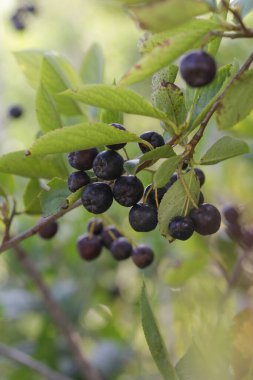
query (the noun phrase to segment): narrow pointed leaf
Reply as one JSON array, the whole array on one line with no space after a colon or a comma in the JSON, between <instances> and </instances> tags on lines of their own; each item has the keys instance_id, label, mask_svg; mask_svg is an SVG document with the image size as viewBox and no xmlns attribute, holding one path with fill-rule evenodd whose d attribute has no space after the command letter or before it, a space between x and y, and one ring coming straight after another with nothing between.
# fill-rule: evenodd
<instances>
[{"instance_id":1,"label":"narrow pointed leaf","mask_svg":"<svg viewBox=\"0 0 253 380\"><path fill-rule=\"evenodd\" d=\"M52 97L49 93L47 89L42 85L40 85L37 91L36 102L36 111L37 117L41 130L46 133L47 132L54 129L61 128L62 124L61 123L60 116L57 110L56 105Z\"/></svg>"}]
</instances>

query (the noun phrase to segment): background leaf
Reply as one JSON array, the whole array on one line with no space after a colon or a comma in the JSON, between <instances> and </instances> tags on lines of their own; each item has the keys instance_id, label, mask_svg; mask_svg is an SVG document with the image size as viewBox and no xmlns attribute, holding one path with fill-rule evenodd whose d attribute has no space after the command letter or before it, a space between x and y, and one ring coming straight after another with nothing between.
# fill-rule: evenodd
<instances>
[{"instance_id":1,"label":"background leaf","mask_svg":"<svg viewBox=\"0 0 253 380\"><path fill-rule=\"evenodd\" d=\"M63 180L58 178L54 178L46 185L48 185L50 189L48 191L44 190L39 196L41 204L42 211L42 215L45 217L52 215L56 213L62 209L68 207L68 203L66 199L70 196L71 192L68 188L66 181Z\"/></svg>"},{"instance_id":2,"label":"background leaf","mask_svg":"<svg viewBox=\"0 0 253 380\"><path fill-rule=\"evenodd\" d=\"M42 210L41 209L40 200L38 196L42 190L40 183L37 179L30 179L25 189L24 195L23 196L23 200L25 208L25 212L29 214L41 214Z\"/></svg>"},{"instance_id":3,"label":"background leaf","mask_svg":"<svg viewBox=\"0 0 253 380\"><path fill-rule=\"evenodd\" d=\"M180 359L176 366L177 373L180 380L211 380L210 373L208 373L208 367L209 367L205 361L205 359L201 353L201 352L195 343L192 343L185 355Z\"/></svg>"},{"instance_id":4,"label":"background leaf","mask_svg":"<svg viewBox=\"0 0 253 380\"><path fill-rule=\"evenodd\" d=\"M56 108L55 102L54 101L47 90L43 85L40 85L37 91L36 100L36 113L39 124L42 131L46 133L47 132L54 129L61 128L62 124L61 123L60 116Z\"/></svg>"},{"instance_id":5,"label":"background leaf","mask_svg":"<svg viewBox=\"0 0 253 380\"><path fill-rule=\"evenodd\" d=\"M17 61L22 71L31 87L35 89L39 86L40 80L40 74L43 58L44 51L38 50L21 50L23 51L15 52L14 54Z\"/></svg>"},{"instance_id":6,"label":"background leaf","mask_svg":"<svg viewBox=\"0 0 253 380\"><path fill-rule=\"evenodd\" d=\"M82 62L80 71L80 75L84 83L100 83L103 81L104 67L104 57L102 49L100 45L96 43L92 44L85 54Z\"/></svg>"}]
</instances>

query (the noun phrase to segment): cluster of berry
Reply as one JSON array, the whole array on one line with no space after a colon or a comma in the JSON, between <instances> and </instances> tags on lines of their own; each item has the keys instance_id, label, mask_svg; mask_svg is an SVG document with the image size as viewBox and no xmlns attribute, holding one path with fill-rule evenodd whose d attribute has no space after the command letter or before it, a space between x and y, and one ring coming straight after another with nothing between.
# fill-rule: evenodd
<instances>
[{"instance_id":1,"label":"cluster of berry","mask_svg":"<svg viewBox=\"0 0 253 380\"><path fill-rule=\"evenodd\" d=\"M26 28L26 24L27 18L29 15L29 14L33 14L33 15L37 13L37 9L36 9L35 5L30 4L26 4L16 9L15 13L11 16L10 20L13 26L16 30L23 30Z\"/></svg>"},{"instance_id":2,"label":"cluster of berry","mask_svg":"<svg viewBox=\"0 0 253 380\"><path fill-rule=\"evenodd\" d=\"M148 266L152 263L154 256L152 249L145 245L140 245L134 248L129 240L125 237L122 234L115 226L111 225L105 227L101 219L97 218L93 218L88 222L87 229L87 233L79 237L77 244L77 249L82 259L90 261L95 259L101 254L103 247L107 248L111 253L113 258L118 261L122 261L131 257L136 266L142 269Z\"/></svg>"}]
</instances>

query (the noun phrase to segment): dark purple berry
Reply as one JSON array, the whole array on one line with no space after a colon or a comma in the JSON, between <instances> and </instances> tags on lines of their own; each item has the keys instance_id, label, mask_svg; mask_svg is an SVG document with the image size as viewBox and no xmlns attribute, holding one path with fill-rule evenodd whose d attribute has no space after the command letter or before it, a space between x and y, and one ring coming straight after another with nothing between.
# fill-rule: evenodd
<instances>
[{"instance_id":1,"label":"dark purple berry","mask_svg":"<svg viewBox=\"0 0 253 380\"><path fill-rule=\"evenodd\" d=\"M24 22L21 18L19 14L20 13L17 13L13 15L10 20L14 28L19 31L25 30L26 26Z\"/></svg>"},{"instance_id":2,"label":"dark purple berry","mask_svg":"<svg viewBox=\"0 0 253 380\"><path fill-rule=\"evenodd\" d=\"M52 222L44 226L38 231L38 235L42 238L45 239L49 239L53 238L56 234L58 230L58 223L55 221ZM42 221L43 219L39 220Z\"/></svg>"},{"instance_id":3,"label":"dark purple berry","mask_svg":"<svg viewBox=\"0 0 253 380\"><path fill-rule=\"evenodd\" d=\"M147 204L151 205L156 206L156 193L157 195L158 204L160 204L161 201L167 190L165 187L159 188L155 190L156 189L151 189L152 184L151 186L151 184L146 187L143 198L145 199Z\"/></svg>"},{"instance_id":4,"label":"dark purple berry","mask_svg":"<svg viewBox=\"0 0 253 380\"><path fill-rule=\"evenodd\" d=\"M140 232L147 232L155 229L157 225L158 222L157 217L157 209L153 206L141 203L137 204L132 207L129 213L129 222L131 226L135 231Z\"/></svg>"},{"instance_id":5,"label":"dark purple berry","mask_svg":"<svg viewBox=\"0 0 253 380\"><path fill-rule=\"evenodd\" d=\"M200 187L202 187L205 182L205 176L204 172L200 169L199 168L195 168L194 171L200 183Z\"/></svg>"},{"instance_id":6,"label":"dark purple berry","mask_svg":"<svg viewBox=\"0 0 253 380\"><path fill-rule=\"evenodd\" d=\"M110 247L110 251L111 251L113 257L117 260L124 260L130 257L132 252L132 246L130 242L125 238L123 237L121 237L113 241Z\"/></svg>"},{"instance_id":7,"label":"dark purple berry","mask_svg":"<svg viewBox=\"0 0 253 380\"><path fill-rule=\"evenodd\" d=\"M102 246L101 242L98 237L94 236L90 236L87 234L80 236L77 242L77 249L81 258L85 260L90 261L95 259L100 255L102 250Z\"/></svg>"},{"instance_id":8,"label":"dark purple berry","mask_svg":"<svg viewBox=\"0 0 253 380\"><path fill-rule=\"evenodd\" d=\"M204 203L204 196L202 192L200 192L199 196L198 205L200 205Z\"/></svg>"},{"instance_id":9,"label":"dark purple berry","mask_svg":"<svg viewBox=\"0 0 253 380\"><path fill-rule=\"evenodd\" d=\"M127 143L118 143L120 144L107 145L107 149L108 148L112 150L119 150L123 148L126 144ZM115 123L113 123L110 125L120 130L124 131L126 130L121 124Z\"/></svg>"},{"instance_id":10,"label":"dark purple berry","mask_svg":"<svg viewBox=\"0 0 253 380\"><path fill-rule=\"evenodd\" d=\"M181 62L180 69L181 74L183 78L188 85L192 87L201 87L206 85L212 82L216 74L216 63L214 59L207 52L200 50L198 51L194 51L185 55Z\"/></svg>"},{"instance_id":11,"label":"dark purple berry","mask_svg":"<svg viewBox=\"0 0 253 380\"><path fill-rule=\"evenodd\" d=\"M98 153L98 150L95 148L90 148L92 149L83 150L69 153L68 158L69 165L76 169L81 170L88 170L92 168L92 165L94 160Z\"/></svg>"},{"instance_id":12,"label":"dark purple berry","mask_svg":"<svg viewBox=\"0 0 253 380\"><path fill-rule=\"evenodd\" d=\"M165 142L162 136L158 133L154 131L148 131L150 132L146 132L140 135L140 138L148 142L155 148L162 146L166 143ZM139 146L142 152L145 153L149 151L149 148L145 145L143 143L139 143Z\"/></svg>"},{"instance_id":13,"label":"dark purple berry","mask_svg":"<svg viewBox=\"0 0 253 380\"><path fill-rule=\"evenodd\" d=\"M28 5L24 5L23 10L27 12L29 12L33 14L36 14L37 13L37 9L35 5L29 4Z\"/></svg>"},{"instance_id":14,"label":"dark purple berry","mask_svg":"<svg viewBox=\"0 0 253 380\"><path fill-rule=\"evenodd\" d=\"M92 234L97 235L101 234L103 229L103 221L101 219L97 218L93 218L91 219L90 219L87 225L87 231Z\"/></svg>"},{"instance_id":15,"label":"dark purple berry","mask_svg":"<svg viewBox=\"0 0 253 380\"><path fill-rule=\"evenodd\" d=\"M97 183L93 183L89 184L85 187L81 198L83 206L90 212L94 214L99 214L104 212L109 209L113 201L113 195L110 186L104 183L100 182L95 182Z\"/></svg>"},{"instance_id":16,"label":"dark purple berry","mask_svg":"<svg viewBox=\"0 0 253 380\"><path fill-rule=\"evenodd\" d=\"M154 258L154 254L153 250L149 247L145 245L138 245L132 252L132 259L135 265L140 268L142 269L147 267L153 262Z\"/></svg>"},{"instance_id":17,"label":"dark purple berry","mask_svg":"<svg viewBox=\"0 0 253 380\"><path fill-rule=\"evenodd\" d=\"M228 205L223 208L223 214L227 222L233 224L233 223L237 224L239 219L240 214L238 209L234 206L232 205Z\"/></svg>"},{"instance_id":18,"label":"dark purple berry","mask_svg":"<svg viewBox=\"0 0 253 380\"><path fill-rule=\"evenodd\" d=\"M219 211L215 206L206 203L201 205L197 209L193 209L190 213L190 218L193 220L195 231L202 235L208 235L216 233L219 230L221 222L221 216Z\"/></svg>"},{"instance_id":19,"label":"dark purple berry","mask_svg":"<svg viewBox=\"0 0 253 380\"><path fill-rule=\"evenodd\" d=\"M22 107L18 105L15 105L11 107L10 108L8 112L9 113L9 117L14 118L19 118L23 115L23 111Z\"/></svg>"},{"instance_id":20,"label":"dark purple berry","mask_svg":"<svg viewBox=\"0 0 253 380\"><path fill-rule=\"evenodd\" d=\"M96 157L93 163L93 170L96 176L99 178L106 180L111 180L116 179L122 175L123 171L123 167L124 161L122 157L116 152L112 150L108 150L106 151L100 152Z\"/></svg>"},{"instance_id":21,"label":"dark purple berry","mask_svg":"<svg viewBox=\"0 0 253 380\"><path fill-rule=\"evenodd\" d=\"M110 249L111 245L115 239L122 237L122 235L115 226L111 225L106 227L105 227L102 232L102 242L104 246L108 249Z\"/></svg>"},{"instance_id":22,"label":"dark purple berry","mask_svg":"<svg viewBox=\"0 0 253 380\"><path fill-rule=\"evenodd\" d=\"M82 187L90 183L90 178L86 173L81 171L77 171L70 174L68 178L68 187L71 192L75 192L76 191Z\"/></svg>"},{"instance_id":23,"label":"dark purple berry","mask_svg":"<svg viewBox=\"0 0 253 380\"><path fill-rule=\"evenodd\" d=\"M143 194L144 188L142 183L136 176L130 175L128 176L122 176L118 178L115 182L112 190L115 200L121 205L127 207L133 206L135 204L140 200Z\"/></svg>"},{"instance_id":24,"label":"dark purple berry","mask_svg":"<svg viewBox=\"0 0 253 380\"><path fill-rule=\"evenodd\" d=\"M186 216L185 217L181 216L176 216L170 221L169 226L169 232L172 237L179 240L184 240L182 241L189 239L192 235L194 231L194 226L193 222L191 218Z\"/></svg>"}]
</instances>

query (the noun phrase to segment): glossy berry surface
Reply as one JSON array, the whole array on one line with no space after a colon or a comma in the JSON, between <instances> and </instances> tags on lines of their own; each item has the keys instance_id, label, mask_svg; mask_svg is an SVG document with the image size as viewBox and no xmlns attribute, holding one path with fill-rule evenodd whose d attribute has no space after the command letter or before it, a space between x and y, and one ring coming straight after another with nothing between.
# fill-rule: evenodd
<instances>
[{"instance_id":1,"label":"glossy berry surface","mask_svg":"<svg viewBox=\"0 0 253 380\"><path fill-rule=\"evenodd\" d=\"M155 190L156 189L151 189L151 185L148 185L145 190L143 199L144 198L145 199L147 204L151 205L156 206L156 195L157 197L158 204L160 204L161 201L167 190L165 187L159 188Z\"/></svg>"},{"instance_id":2,"label":"glossy berry surface","mask_svg":"<svg viewBox=\"0 0 253 380\"><path fill-rule=\"evenodd\" d=\"M194 51L188 54L182 59L180 67L180 71L183 78L188 85L192 87L201 87L206 85L212 82L216 74L216 64L214 59L207 53L203 51L199 50L200 51Z\"/></svg>"},{"instance_id":3,"label":"glossy berry surface","mask_svg":"<svg viewBox=\"0 0 253 380\"><path fill-rule=\"evenodd\" d=\"M158 133L154 131L149 131L140 135L140 138L148 142L155 148L162 146L165 144L163 137ZM149 148L145 145L141 143L139 143L139 146L142 152L145 153L149 151Z\"/></svg>"},{"instance_id":4,"label":"glossy berry surface","mask_svg":"<svg viewBox=\"0 0 253 380\"><path fill-rule=\"evenodd\" d=\"M239 219L240 214L238 209L234 206L230 205L223 207L223 214L227 222L233 224L233 223L237 223Z\"/></svg>"},{"instance_id":5,"label":"glossy berry surface","mask_svg":"<svg viewBox=\"0 0 253 380\"><path fill-rule=\"evenodd\" d=\"M123 167L124 161L122 157L116 152L112 150L106 150L108 151L103 151L98 154L95 159L93 163L93 170L96 176L101 179L107 180L111 180L116 179L122 175L123 171Z\"/></svg>"},{"instance_id":6,"label":"glossy berry surface","mask_svg":"<svg viewBox=\"0 0 253 380\"><path fill-rule=\"evenodd\" d=\"M87 225L87 231L92 234L97 235L101 234L103 229L103 221L99 218L94 218L90 219Z\"/></svg>"},{"instance_id":7,"label":"glossy berry surface","mask_svg":"<svg viewBox=\"0 0 253 380\"><path fill-rule=\"evenodd\" d=\"M109 226L108 226L103 229L101 237L102 237L102 242L104 246L108 249L112 246L111 245L115 239L122 237L122 235L115 226L111 225Z\"/></svg>"},{"instance_id":8,"label":"glossy berry surface","mask_svg":"<svg viewBox=\"0 0 253 380\"><path fill-rule=\"evenodd\" d=\"M20 118L23 114L23 110L21 106L17 105L10 107L9 112L8 110L9 116L9 117L13 118L17 119L15 118Z\"/></svg>"},{"instance_id":9,"label":"glossy berry surface","mask_svg":"<svg viewBox=\"0 0 253 380\"><path fill-rule=\"evenodd\" d=\"M129 222L131 226L135 231L140 232L147 232L155 229L157 225L158 222L157 217L157 209L153 206L146 204L141 203L134 205L131 209L129 213Z\"/></svg>"},{"instance_id":10,"label":"glossy berry surface","mask_svg":"<svg viewBox=\"0 0 253 380\"><path fill-rule=\"evenodd\" d=\"M135 204L140 200L143 194L144 188L142 183L136 176L130 175L128 176L122 176L118 178L115 182L112 190L114 198L120 205L127 207L133 206Z\"/></svg>"},{"instance_id":11,"label":"glossy berry surface","mask_svg":"<svg viewBox=\"0 0 253 380\"><path fill-rule=\"evenodd\" d=\"M190 217L175 216L170 222L169 225L169 232L172 237L179 240L186 240L190 238L194 232L194 226L193 222Z\"/></svg>"},{"instance_id":12,"label":"glossy berry surface","mask_svg":"<svg viewBox=\"0 0 253 380\"><path fill-rule=\"evenodd\" d=\"M145 245L139 245L133 250L132 255L132 259L135 265L140 268L143 269L151 265L154 259L154 254L153 250L149 247Z\"/></svg>"},{"instance_id":13,"label":"glossy berry surface","mask_svg":"<svg viewBox=\"0 0 253 380\"><path fill-rule=\"evenodd\" d=\"M99 214L104 212L109 209L113 201L113 195L110 186L104 183L100 182L95 182L97 183L92 183L87 185L84 190L81 197L82 203L85 208L90 212L94 214Z\"/></svg>"},{"instance_id":14,"label":"glossy berry surface","mask_svg":"<svg viewBox=\"0 0 253 380\"><path fill-rule=\"evenodd\" d=\"M49 223L39 230L38 234L41 238L45 239L49 239L53 238L56 234L58 230L58 223L56 221L52 221L54 222ZM42 218L41 220L43 220Z\"/></svg>"},{"instance_id":15,"label":"glossy berry surface","mask_svg":"<svg viewBox=\"0 0 253 380\"><path fill-rule=\"evenodd\" d=\"M108 148L112 150L119 150L123 148L126 144L127 143L118 143L120 144L107 145L107 149ZM113 123L110 125L120 130L124 131L126 130L121 124L115 123Z\"/></svg>"},{"instance_id":16,"label":"glossy berry surface","mask_svg":"<svg viewBox=\"0 0 253 380\"><path fill-rule=\"evenodd\" d=\"M83 150L69 153L68 158L69 165L76 169L81 170L88 170L92 168L92 165L94 160L98 153L98 150L95 148L90 148L92 149Z\"/></svg>"},{"instance_id":17,"label":"glossy berry surface","mask_svg":"<svg viewBox=\"0 0 253 380\"><path fill-rule=\"evenodd\" d=\"M200 205L198 209L193 209L190 213L190 218L193 220L195 231L202 235L208 235L216 233L219 230L221 222L221 216L219 210L214 206L210 204L205 203L205 204Z\"/></svg>"},{"instance_id":18,"label":"glossy berry surface","mask_svg":"<svg viewBox=\"0 0 253 380\"><path fill-rule=\"evenodd\" d=\"M111 251L113 257L117 260L124 260L130 257L133 249L131 243L125 238L123 237L121 237L113 241L110 247L110 251Z\"/></svg>"},{"instance_id":19,"label":"glossy berry surface","mask_svg":"<svg viewBox=\"0 0 253 380\"><path fill-rule=\"evenodd\" d=\"M94 236L90 236L87 234L80 236L77 242L77 249L81 258L85 260L90 261L96 259L101 253L102 249L102 245L98 237L93 235Z\"/></svg>"},{"instance_id":20,"label":"glossy berry surface","mask_svg":"<svg viewBox=\"0 0 253 380\"><path fill-rule=\"evenodd\" d=\"M90 178L86 173L81 171L77 171L70 174L68 178L68 187L71 192L75 192L76 191L82 187L90 183Z\"/></svg>"},{"instance_id":21,"label":"glossy berry surface","mask_svg":"<svg viewBox=\"0 0 253 380\"><path fill-rule=\"evenodd\" d=\"M194 171L200 183L200 187L202 187L205 182L205 176L204 172L200 169L199 168L195 168Z\"/></svg>"}]
</instances>

